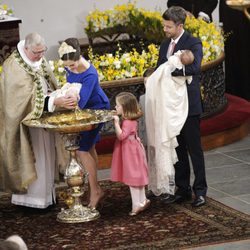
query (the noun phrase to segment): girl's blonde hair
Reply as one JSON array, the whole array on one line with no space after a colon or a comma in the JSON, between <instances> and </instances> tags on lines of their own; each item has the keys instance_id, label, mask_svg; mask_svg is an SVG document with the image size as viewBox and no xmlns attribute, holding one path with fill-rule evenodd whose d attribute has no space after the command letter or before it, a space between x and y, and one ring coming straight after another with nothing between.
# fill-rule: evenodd
<instances>
[{"instance_id":1,"label":"girl's blonde hair","mask_svg":"<svg viewBox=\"0 0 250 250\"><path fill-rule=\"evenodd\" d=\"M120 92L116 97L117 102L122 106L123 110L123 119L134 120L135 120L141 117L143 114L141 110L138 102L136 98L132 93L128 92Z\"/></svg>"}]
</instances>

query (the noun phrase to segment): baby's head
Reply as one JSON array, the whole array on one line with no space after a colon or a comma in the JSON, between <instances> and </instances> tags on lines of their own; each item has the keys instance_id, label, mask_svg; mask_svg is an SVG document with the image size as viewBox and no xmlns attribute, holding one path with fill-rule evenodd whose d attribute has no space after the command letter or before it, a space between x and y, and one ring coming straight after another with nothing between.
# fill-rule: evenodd
<instances>
[{"instance_id":1,"label":"baby's head","mask_svg":"<svg viewBox=\"0 0 250 250\"><path fill-rule=\"evenodd\" d=\"M73 88L69 88L65 93L65 96L79 96L79 93L77 89Z\"/></svg>"},{"instance_id":2,"label":"baby's head","mask_svg":"<svg viewBox=\"0 0 250 250\"><path fill-rule=\"evenodd\" d=\"M64 87L65 89L65 97L72 97L76 99L74 100L78 101L80 98L80 94L81 84L77 83L66 83L68 84Z\"/></svg>"},{"instance_id":3,"label":"baby's head","mask_svg":"<svg viewBox=\"0 0 250 250\"><path fill-rule=\"evenodd\" d=\"M143 74L144 80L144 84L146 84L146 82L149 76L153 73L155 69L153 68L149 68L145 70Z\"/></svg>"},{"instance_id":4,"label":"baby's head","mask_svg":"<svg viewBox=\"0 0 250 250\"><path fill-rule=\"evenodd\" d=\"M194 56L191 50L183 50L180 56L181 63L184 65L188 65L192 64L194 60Z\"/></svg>"}]
</instances>

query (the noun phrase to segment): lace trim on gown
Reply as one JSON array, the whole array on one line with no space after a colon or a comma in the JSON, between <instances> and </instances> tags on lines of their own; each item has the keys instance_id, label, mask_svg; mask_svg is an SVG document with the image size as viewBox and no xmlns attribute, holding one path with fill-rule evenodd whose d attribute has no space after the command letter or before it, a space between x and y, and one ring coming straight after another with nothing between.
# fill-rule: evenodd
<instances>
[{"instance_id":1,"label":"lace trim on gown","mask_svg":"<svg viewBox=\"0 0 250 250\"><path fill-rule=\"evenodd\" d=\"M149 171L149 182L148 189L152 191L156 195L158 196L164 193L174 194L175 190L175 172L174 165L177 161L177 155L175 149L178 145L176 138L175 138L169 142L164 144L164 146L160 147L160 150L155 152L155 147L151 146L148 147Z\"/></svg>"}]
</instances>

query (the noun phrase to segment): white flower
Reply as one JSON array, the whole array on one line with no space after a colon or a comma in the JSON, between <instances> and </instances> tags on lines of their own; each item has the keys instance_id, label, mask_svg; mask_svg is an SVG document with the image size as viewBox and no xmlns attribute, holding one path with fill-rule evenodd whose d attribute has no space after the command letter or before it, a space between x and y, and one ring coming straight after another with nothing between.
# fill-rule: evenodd
<instances>
[{"instance_id":1,"label":"white flower","mask_svg":"<svg viewBox=\"0 0 250 250\"><path fill-rule=\"evenodd\" d=\"M63 67L58 67L58 72L63 73L65 70Z\"/></svg>"},{"instance_id":2,"label":"white flower","mask_svg":"<svg viewBox=\"0 0 250 250\"><path fill-rule=\"evenodd\" d=\"M112 63L114 64L116 69L120 69L121 67L121 62L118 60L116 60Z\"/></svg>"},{"instance_id":3,"label":"white flower","mask_svg":"<svg viewBox=\"0 0 250 250\"><path fill-rule=\"evenodd\" d=\"M51 69L53 72L55 68L54 65L54 61L50 60L49 63Z\"/></svg>"},{"instance_id":4,"label":"white flower","mask_svg":"<svg viewBox=\"0 0 250 250\"><path fill-rule=\"evenodd\" d=\"M100 62L100 66L108 66L109 65L107 61L102 61L104 62Z\"/></svg>"},{"instance_id":5,"label":"white flower","mask_svg":"<svg viewBox=\"0 0 250 250\"><path fill-rule=\"evenodd\" d=\"M102 72L99 72L99 81L102 81L104 78L104 74L103 76Z\"/></svg>"},{"instance_id":6,"label":"white flower","mask_svg":"<svg viewBox=\"0 0 250 250\"><path fill-rule=\"evenodd\" d=\"M132 73L128 71L126 71L125 74L125 76L129 78L132 77Z\"/></svg>"},{"instance_id":7,"label":"white flower","mask_svg":"<svg viewBox=\"0 0 250 250\"><path fill-rule=\"evenodd\" d=\"M123 78L123 76L121 75L116 75L115 78L117 80L119 80Z\"/></svg>"},{"instance_id":8,"label":"white flower","mask_svg":"<svg viewBox=\"0 0 250 250\"><path fill-rule=\"evenodd\" d=\"M0 9L0 15L6 15L7 13L7 11L3 9Z\"/></svg>"},{"instance_id":9,"label":"white flower","mask_svg":"<svg viewBox=\"0 0 250 250\"><path fill-rule=\"evenodd\" d=\"M125 59L131 56L130 55L129 53L124 53L121 58L124 59Z\"/></svg>"},{"instance_id":10,"label":"white flower","mask_svg":"<svg viewBox=\"0 0 250 250\"><path fill-rule=\"evenodd\" d=\"M136 67L134 66L132 66L131 69L132 72L135 72L136 71Z\"/></svg>"}]
</instances>

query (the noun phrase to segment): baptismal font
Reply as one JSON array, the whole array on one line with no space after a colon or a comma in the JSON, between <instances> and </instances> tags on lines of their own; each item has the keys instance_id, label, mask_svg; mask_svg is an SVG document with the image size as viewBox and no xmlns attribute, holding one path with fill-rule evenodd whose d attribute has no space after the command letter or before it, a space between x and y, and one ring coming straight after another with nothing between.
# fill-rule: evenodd
<instances>
[{"instance_id":1,"label":"baptismal font","mask_svg":"<svg viewBox=\"0 0 250 250\"><path fill-rule=\"evenodd\" d=\"M60 222L69 223L77 223L91 221L100 217L99 212L95 209L90 208L82 205L80 199L84 192L84 184L86 177L86 173L82 165L77 161L76 154L76 150L79 148L80 132L94 129L98 124L112 120L112 112L107 110L79 110L75 111L69 111L50 113L46 113L40 119L24 121L24 124L30 127L44 128L61 133L63 138L65 149L70 152L70 160L64 174L64 178L69 188L69 197L72 202L68 209L62 209L57 216L57 220Z\"/></svg>"},{"instance_id":2,"label":"baptismal font","mask_svg":"<svg viewBox=\"0 0 250 250\"><path fill-rule=\"evenodd\" d=\"M57 215L57 219L59 222L72 223L85 222L89 221L94 220L100 217L100 215L98 211L94 209L94 210L89 209L88 207L84 207L80 202L80 198L84 193L83 184L84 186L86 172L84 170L83 166L77 160L76 155L76 151L79 147L79 143L80 135L77 133L67 133L63 134L63 138L65 145L65 149L70 152L70 161L65 171L64 178L67 184L70 189L69 192L69 196L73 202L69 207L69 209L64 209Z\"/></svg>"}]
</instances>

